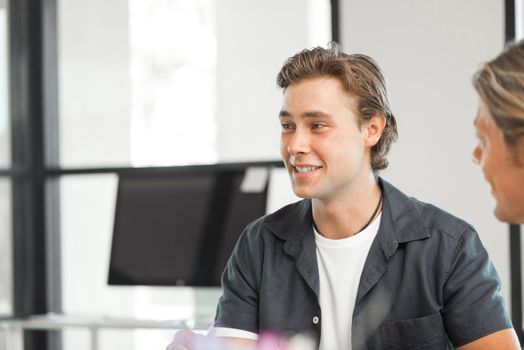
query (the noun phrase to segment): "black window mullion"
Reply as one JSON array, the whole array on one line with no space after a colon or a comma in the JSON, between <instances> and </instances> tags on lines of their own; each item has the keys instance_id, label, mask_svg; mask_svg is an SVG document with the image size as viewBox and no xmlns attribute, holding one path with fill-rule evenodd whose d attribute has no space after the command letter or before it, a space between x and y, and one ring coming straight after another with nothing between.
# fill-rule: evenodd
<instances>
[{"instance_id":1,"label":"black window mullion","mask_svg":"<svg viewBox=\"0 0 524 350\"><path fill-rule=\"evenodd\" d=\"M10 170L6 175L12 175L13 232L14 308L14 317L25 317L36 314L43 314L54 310L55 305L51 305L49 270L49 241L46 230L48 223L45 210L46 206L45 151L44 121L49 101L54 102L50 97L48 87L57 78L49 75L57 72L46 70L50 58L55 60L44 43L57 35L49 29L49 10L54 11L55 0L15 0L8 3L9 39L9 83L10 113L12 133L12 161L14 173ZM50 348L49 343L57 337L41 332L25 332L25 350L44 350Z\"/></svg>"},{"instance_id":2,"label":"black window mullion","mask_svg":"<svg viewBox=\"0 0 524 350\"><path fill-rule=\"evenodd\" d=\"M14 310L16 316L25 316L36 313L48 312L45 301L45 289L42 290L42 283L45 279L45 265L38 253L46 243L42 241L43 235L44 219L41 214L43 199L43 171L42 98L41 87L42 79L40 69L41 57L39 1L19 0L9 2L10 62L10 100L12 136L12 166L25 170L20 175L13 178L13 208L15 280L15 304Z\"/></svg>"},{"instance_id":3,"label":"black window mullion","mask_svg":"<svg viewBox=\"0 0 524 350\"><path fill-rule=\"evenodd\" d=\"M511 291L510 289L511 305L511 319L521 345L523 344L524 338L524 333L522 325L522 274L521 243L521 234L520 225L512 224L509 225L510 247L510 283Z\"/></svg>"},{"instance_id":4,"label":"black window mullion","mask_svg":"<svg viewBox=\"0 0 524 350\"><path fill-rule=\"evenodd\" d=\"M337 0L331 0L331 40L336 41L334 42L340 43L340 12L340 8L339 1Z\"/></svg>"}]
</instances>

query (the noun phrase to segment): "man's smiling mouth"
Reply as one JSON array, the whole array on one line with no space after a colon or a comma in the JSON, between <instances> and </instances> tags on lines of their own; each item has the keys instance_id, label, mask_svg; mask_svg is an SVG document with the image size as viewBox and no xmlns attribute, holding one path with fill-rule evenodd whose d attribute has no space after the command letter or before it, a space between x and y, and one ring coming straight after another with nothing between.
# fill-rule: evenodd
<instances>
[{"instance_id":1,"label":"man's smiling mouth","mask_svg":"<svg viewBox=\"0 0 524 350\"><path fill-rule=\"evenodd\" d=\"M299 173L308 173L316 170L320 168L321 167L315 166L302 166L304 167L298 166L294 166L295 170Z\"/></svg>"}]
</instances>

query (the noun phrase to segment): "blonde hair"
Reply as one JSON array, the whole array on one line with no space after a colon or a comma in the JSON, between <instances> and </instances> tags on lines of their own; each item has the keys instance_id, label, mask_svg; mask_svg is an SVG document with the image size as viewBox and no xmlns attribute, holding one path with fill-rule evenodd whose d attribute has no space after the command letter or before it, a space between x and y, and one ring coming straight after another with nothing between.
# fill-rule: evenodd
<instances>
[{"instance_id":1,"label":"blonde hair","mask_svg":"<svg viewBox=\"0 0 524 350\"><path fill-rule=\"evenodd\" d=\"M483 102L485 103L496 124L501 130L503 134L505 142L513 147L524 134L524 41L517 41L509 44L502 53L492 60L484 64L478 72L474 75L473 84Z\"/></svg>"},{"instance_id":2,"label":"blonde hair","mask_svg":"<svg viewBox=\"0 0 524 350\"><path fill-rule=\"evenodd\" d=\"M388 166L387 156L391 145L398 138L397 124L390 108L386 90L384 77L378 65L372 58L365 55L357 54L350 55L342 52L339 44L332 42L327 49L320 47L304 50L289 58L284 64L277 76L277 84L280 88L285 89L292 84L308 79L327 76L339 79L345 91L357 99L357 110L360 126L375 116L385 116L386 124L380 139L371 149L371 164L374 172L384 169Z\"/></svg>"}]
</instances>

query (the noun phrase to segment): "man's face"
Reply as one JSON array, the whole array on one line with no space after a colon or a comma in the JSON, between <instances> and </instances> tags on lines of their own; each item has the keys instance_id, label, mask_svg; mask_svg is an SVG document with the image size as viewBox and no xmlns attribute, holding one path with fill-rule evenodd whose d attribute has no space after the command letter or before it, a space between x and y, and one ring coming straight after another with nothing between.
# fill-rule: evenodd
<instances>
[{"instance_id":1,"label":"man's face","mask_svg":"<svg viewBox=\"0 0 524 350\"><path fill-rule=\"evenodd\" d=\"M281 145L281 155L286 165L291 181L293 190L297 196L304 198L332 199L345 194L358 184L359 179L372 173L370 162L370 146L366 147L366 132L360 130L355 111L355 100L344 91L341 84L337 79L329 77L323 77L307 80L293 84L285 89L283 103L279 118L282 126Z\"/></svg>"},{"instance_id":2,"label":"man's face","mask_svg":"<svg viewBox=\"0 0 524 350\"><path fill-rule=\"evenodd\" d=\"M480 100L475 124L478 143L473 152L473 156L474 162L480 165L484 174L485 178L491 186L493 195L496 201L496 206L493 212L497 218L502 221L514 223L524 223L524 142L517 143L517 155L520 159L516 159L515 152L504 141L502 132L495 123L483 101Z\"/></svg>"}]
</instances>

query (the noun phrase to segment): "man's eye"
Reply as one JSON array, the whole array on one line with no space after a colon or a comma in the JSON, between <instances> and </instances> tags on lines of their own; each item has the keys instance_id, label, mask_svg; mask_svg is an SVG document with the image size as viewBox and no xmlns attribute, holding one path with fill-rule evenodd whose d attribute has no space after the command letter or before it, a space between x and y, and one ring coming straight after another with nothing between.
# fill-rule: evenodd
<instances>
[{"instance_id":1,"label":"man's eye","mask_svg":"<svg viewBox=\"0 0 524 350\"><path fill-rule=\"evenodd\" d=\"M320 129L324 127L324 124L318 123L313 123L312 125L312 129Z\"/></svg>"},{"instance_id":2,"label":"man's eye","mask_svg":"<svg viewBox=\"0 0 524 350\"><path fill-rule=\"evenodd\" d=\"M288 123L281 123L282 130L283 129L292 129L292 125Z\"/></svg>"}]
</instances>

